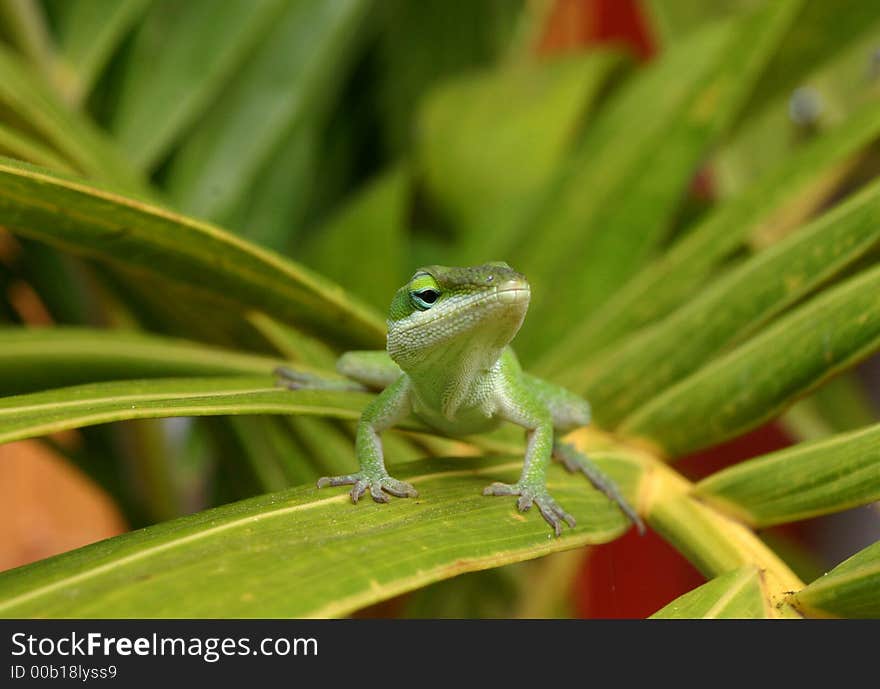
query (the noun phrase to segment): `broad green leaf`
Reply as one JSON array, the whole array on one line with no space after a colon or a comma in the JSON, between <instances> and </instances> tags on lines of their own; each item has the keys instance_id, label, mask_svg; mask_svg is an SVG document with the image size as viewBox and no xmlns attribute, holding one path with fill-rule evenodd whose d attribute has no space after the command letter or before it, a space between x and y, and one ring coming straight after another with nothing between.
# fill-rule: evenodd
<instances>
[{"instance_id":1,"label":"broad green leaf","mask_svg":"<svg viewBox=\"0 0 880 689\"><path fill-rule=\"evenodd\" d=\"M182 3L172 0L154 0L143 22L138 27L129 55L124 63L110 129L131 161L141 169L151 169L168 153L170 149L204 114L239 70L247 56L254 51L279 19L286 3L281 0L229 0L219 3L214 0L192 0Z\"/></svg>"},{"instance_id":2,"label":"broad green leaf","mask_svg":"<svg viewBox=\"0 0 880 689\"><path fill-rule=\"evenodd\" d=\"M146 182L134 171L106 137L91 121L67 109L33 69L0 45L0 110L7 112L6 118L11 116L23 132L39 139L56 150L82 174L125 191L145 196L150 195Z\"/></svg>"},{"instance_id":3,"label":"broad green leaf","mask_svg":"<svg viewBox=\"0 0 880 689\"><path fill-rule=\"evenodd\" d=\"M153 377L198 376L269 375L283 360L223 350L186 341L115 330L93 330L82 328L55 327L34 329L20 328L0 328L0 390L4 395L81 383L117 379L135 379Z\"/></svg>"},{"instance_id":4,"label":"broad green leaf","mask_svg":"<svg viewBox=\"0 0 880 689\"><path fill-rule=\"evenodd\" d=\"M518 349L525 349L526 358L548 348L567 333L573 316L588 313L597 308L653 254L672 225L672 214L708 149L730 124L802 0L768 3L758 12L696 32L668 52L618 92L596 118L561 175L557 190L547 196L511 253L512 264L533 282L534 317L525 325ZM651 118L645 118L645 108L651 107Z\"/></svg>"},{"instance_id":5,"label":"broad green leaf","mask_svg":"<svg viewBox=\"0 0 880 689\"><path fill-rule=\"evenodd\" d=\"M770 617L767 610L769 604L763 591L760 571L752 567L744 567L721 575L676 599L651 616L652 619L722 619L765 618Z\"/></svg>"},{"instance_id":6,"label":"broad green leaf","mask_svg":"<svg viewBox=\"0 0 880 689\"><path fill-rule=\"evenodd\" d=\"M64 61L65 91L73 103L80 103L87 97L107 63L133 26L141 17L152 0L88 0L84 1L50 0L47 6L53 17L60 58ZM153 79L145 79L141 88L148 89ZM159 118L153 121L154 125L163 121ZM178 67L186 64L181 62Z\"/></svg>"},{"instance_id":7,"label":"broad green leaf","mask_svg":"<svg viewBox=\"0 0 880 689\"><path fill-rule=\"evenodd\" d=\"M880 541L878 541L845 561L806 587L790 596L791 603L806 616L819 617L879 618L880 612Z\"/></svg>"},{"instance_id":8,"label":"broad green leaf","mask_svg":"<svg viewBox=\"0 0 880 689\"><path fill-rule=\"evenodd\" d=\"M733 343L742 340L785 309L880 245L880 187L878 183L822 216L811 224L719 278L691 301L655 325L639 332L595 362L576 388L587 391L598 422L611 428L634 409L699 368Z\"/></svg>"},{"instance_id":9,"label":"broad green leaf","mask_svg":"<svg viewBox=\"0 0 880 689\"><path fill-rule=\"evenodd\" d=\"M625 531L628 525L617 508L583 479L554 466L549 473L549 490L578 519L578 525L555 539L537 512L517 513L513 499L482 496L481 487L494 480L515 481L522 463L518 457L497 459L475 458L409 463L396 473L419 488L420 497L379 506L368 499L354 506L344 488L318 490L310 486L258 497L113 538L63 555L0 574L0 617L336 617L435 581L583 545L608 541ZM631 496L637 489L641 474L629 461L611 454L594 454L594 459Z\"/></svg>"},{"instance_id":10,"label":"broad green leaf","mask_svg":"<svg viewBox=\"0 0 880 689\"><path fill-rule=\"evenodd\" d=\"M371 396L365 393L316 390L291 390L278 387L271 376L240 377L183 378L104 382L0 398L0 443L48 434L62 430L129 419L220 415L299 414L327 416L356 420Z\"/></svg>"},{"instance_id":11,"label":"broad green leaf","mask_svg":"<svg viewBox=\"0 0 880 689\"><path fill-rule=\"evenodd\" d=\"M216 227L157 207L10 161L0 160L0 224L14 232L129 269L135 274L144 273L162 277L164 281L214 300L221 309L231 305L244 310L259 309L274 317L354 343L382 346L385 328L383 320L353 296L301 266L264 249L251 245Z\"/></svg>"},{"instance_id":12,"label":"broad green leaf","mask_svg":"<svg viewBox=\"0 0 880 689\"><path fill-rule=\"evenodd\" d=\"M368 4L365 0L329 0L317 3L306 0L293 0L285 5L283 14L276 18L268 34L262 36L256 50L200 123L199 127L174 156L168 175L168 193L182 211L213 219L225 219L250 188L255 176L295 125L324 107L337 85L354 46L354 39Z\"/></svg>"},{"instance_id":13,"label":"broad green leaf","mask_svg":"<svg viewBox=\"0 0 880 689\"><path fill-rule=\"evenodd\" d=\"M697 483L696 494L756 528L795 521L850 508L880 499L880 424L865 429L810 443L803 443L787 449L741 463L716 473Z\"/></svg>"},{"instance_id":14,"label":"broad green leaf","mask_svg":"<svg viewBox=\"0 0 880 689\"><path fill-rule=\"evenodd\" d=\"M616 428L623 435L644 439L668 456L676 457L737 435L774 416L796 399L816 388L826 379L858 362L880 347L880 265L824 292L778 320L754 338L696 372L638 409Z\"/></svg>"},{"instance_id":15,"label":"broad green leaf","mask_svg":"<svg viewBox=\"0 0 880 689\"><path fill-rule=\"evenodd\" d=\"M550 180L597 101L603 88L622 64L622 56L614 52L595 52L514 65L468 75L444 82L428 94L420 109L418 123L417 154L427 190L465 240L481 241L487 227L496 236L511 226L525 210L537 191Z\"/></svg>"},{"instance_id":16,"label":"broad green leaf","mask_svg":"<svg viewBox=\"0 0 880 689\"><path fill-rule=\"evenodd\" d=\"M303 262L328 277L377 308L385 312L395 292L408 277L404 257L408 217L410 182L408 172L403 168L395 168L372 181L321 227L303 250Z\"/></svg>"},{"instance_id":17,"label":"broad green leaf","mask_svg":"<svg viewBox=\"0 0 880 689\"><path fill-rule=\"evenodd\" d=\"M765 228L773 228L776 232L794 227L824 202L835 189L843 174L849 170L872 141L880 137L880 104L868 104L839 126L824 134L766 174L745 192L722 204L667 251L646 267L593 313L587 315L581 323L574 323L570 332L538 362L537 367L544 374L566 380L583 369L585 359L639 328L666 315L700 289L718 269L719 264L740 248L748 237L763 233Z\"/></svg>"}]
</instances>

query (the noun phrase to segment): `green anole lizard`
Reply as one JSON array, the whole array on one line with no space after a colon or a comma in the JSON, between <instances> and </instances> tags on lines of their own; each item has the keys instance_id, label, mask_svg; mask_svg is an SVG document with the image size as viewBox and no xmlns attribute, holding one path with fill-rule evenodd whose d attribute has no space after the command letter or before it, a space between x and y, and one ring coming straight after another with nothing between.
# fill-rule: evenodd
<instances>
[{"instance_id":1,"label":"green anole lizard","mask_svg":"<svg viewBox=\"0 0 880 689\"><path fill-rule=\"evenodd\" d=\"M521 478L514 484L493 483L484 489L484 495L518 496L517 507L522 512L535 505L558 537L564 520L572 528L576 521L549 495L545 477L551 458L560 461L570 472L579 472L620 507L642 533L645 525L615 486L587 457L560 439L560 435L590 422L590 407L587 401L567 390L524 372L509 344L522 325L530 300L530 288L526 278L501 262L472 267L429 266L418 270L395 294L388 315L387 351L348 352L338 359L337 370L355 383L355 388L381 390L380 394L366 407L357 426L356 451L361 470L353 474L320 478L317 487L352 485L350 496L355 503L368 491L375 502L388 502L387 493L401 498L418 496L413 486L390 476L385 466L380 433L412 415L439 432L458 436L490 430L504 420L526 430L527 444ZM283 367L279 372L281 382L291 388L340 386Z\"/></svg>"}]
</instances>

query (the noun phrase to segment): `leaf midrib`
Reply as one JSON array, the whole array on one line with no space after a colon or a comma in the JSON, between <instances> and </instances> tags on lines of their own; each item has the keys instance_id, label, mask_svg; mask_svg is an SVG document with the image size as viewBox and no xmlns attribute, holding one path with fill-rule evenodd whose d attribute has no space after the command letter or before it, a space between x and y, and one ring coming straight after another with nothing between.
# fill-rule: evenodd
<instances>
[{"instance_id":1,"label":"leaf midrib","mask_svg":"<svg viewBox=\"0 0 880 689\"><path fill-rule=\"evenodd\" d=\"M189 392L144 393L125 395L111 395L99 398L90 398L82 400L68 400L59 402L21 406L0 407L0 416L37 411L51 412L99 405L107 403L140 402L146 402L158 400L168 400L173 397L173 401L189 399L209 399L217 397L232 397L243 395L283 391L279 388L267 387L248 389L220 390Z\"/></svg>"}]
</instances>

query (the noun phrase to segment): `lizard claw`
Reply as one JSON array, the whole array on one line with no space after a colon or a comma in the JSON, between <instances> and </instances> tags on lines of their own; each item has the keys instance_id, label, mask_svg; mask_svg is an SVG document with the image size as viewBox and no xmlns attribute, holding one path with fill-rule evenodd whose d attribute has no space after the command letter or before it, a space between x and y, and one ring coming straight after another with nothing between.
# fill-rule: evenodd
<instances>
[{"instance_id":1,"label":"lizard claw","mask_svg":"<svg viewBox=\"0 0 880 689\"><path fill-rule=\"evenodd\" d=\"M517 507L520 512L524 512L530 509L533 505L537 505L539 511L544 519L553 529L556 536L560 536L562 532L562 525L563 521L573 528L576 524L574 517L568 513L556 502L545 488L536 489L518 484L513 485L496 482L486 487L483 491L483 495L492 495L499 496L518 495Z\"/></svg>"},{"instance_id":2,"label":"lizard claw","mask_svg":"<svg viewBox=\"0 0 880 689\"><path fill-rule=\"evenodd\" d=\"M375 502L382 503L388 503L388 497L385 492L398 497L417 497L419 492L410 484L393 478L385 473L374 476L367 475L361 471L353 474L330 477L323 477L318 480L317 485L318 489L330 486L353 485L350 494L352 502L356 504L369 488L370 495Z\"/></svg>"}]
</instances>

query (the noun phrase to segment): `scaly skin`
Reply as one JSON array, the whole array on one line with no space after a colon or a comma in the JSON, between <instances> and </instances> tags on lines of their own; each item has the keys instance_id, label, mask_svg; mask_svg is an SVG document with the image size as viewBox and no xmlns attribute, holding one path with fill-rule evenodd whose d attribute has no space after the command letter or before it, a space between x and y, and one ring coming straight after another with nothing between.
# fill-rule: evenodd
<instances>
[{"instance_id":1,"label":"scaly skin","mask_svg":"<svg viewBox=\"0 0 880 689\"><path fill-rule=\"evenodd\" d=\"M386 493L400 497L416 497L417 491L408 483L392 478L385 468L380 433L412 415L444 434L462 435L486 431L505 421L523 427L528 435L523 471L516 484L493 483L484 490L485 495L518 496L517 507L522 512L535 505L558 537L564 522L573 527L576 521L548 493L545 476L551 458L562 462L569 471L583 473L595 486L613 500L642 532L645 526L614 485L587 457L559 440L558 436L590 422L590 408L586 401L567 390L523 372L509 344L521 326L529 304L530 290L526 279L503 262L472 267L428 266L417 271L408 284L399 289L391 304L388 321L387 354L380 352L349 352L340 358L337 369L359 386L383 390L363 412L357 428L356 449L361 469L353 474L319 479L317 487L351 485L351 499L356 503L368 489L375 502L388 502ZM295 371L278 371L289 387L324 387L324 383ZM327 383L327 387L342 388L339 382Z\"/></svg>"}]
</instances>

